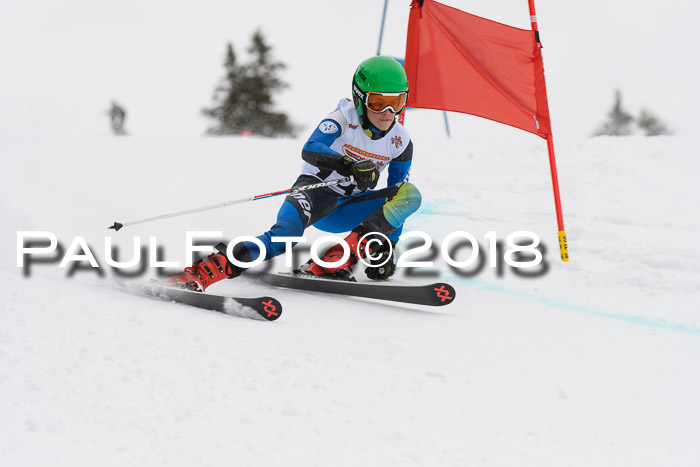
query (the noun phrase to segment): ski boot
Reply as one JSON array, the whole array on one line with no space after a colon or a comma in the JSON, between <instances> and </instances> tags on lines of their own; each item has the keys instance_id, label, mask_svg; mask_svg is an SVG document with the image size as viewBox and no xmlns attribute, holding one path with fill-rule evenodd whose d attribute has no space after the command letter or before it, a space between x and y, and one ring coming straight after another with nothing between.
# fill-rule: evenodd
<instances>
[{"instance_id":1,"label":"ski boot","mask_svg":"<svg viewBox=\"0 0 700 467\"><path fill-rule=\"evenodd\" d=\"M344 240L349 247L350 251L350 255L346 261L338 266L330 268L326 268L316 263L311 259L298 270L295 271L296 274L322 278L349 281L356 281L351 268L357 263L360 258L365 258L372 253L367 247L368 237L363 238L360 232L353 230ZM342 245L339 244L332 247L322 256L322 260L328 262L337 262L342 258L344 251Z\"/></svg>"},{"instance_id":2,"label":"ski boot","mask_svg":"<svg viewBox=\"0 0 700 467\"><path fill-rule=\"evenodd\" d=\"M171 286L199 292L204 292L206 288L215 283L227 278L233 278L239 276L243 270L229 262L225 254L226 248L226 244L220 243L215 247L219 252L213 253L205 260L198 260L190 267L185 268L183 272L177 273L167 278L166 283Z\"/></svg>"}]
</instances>

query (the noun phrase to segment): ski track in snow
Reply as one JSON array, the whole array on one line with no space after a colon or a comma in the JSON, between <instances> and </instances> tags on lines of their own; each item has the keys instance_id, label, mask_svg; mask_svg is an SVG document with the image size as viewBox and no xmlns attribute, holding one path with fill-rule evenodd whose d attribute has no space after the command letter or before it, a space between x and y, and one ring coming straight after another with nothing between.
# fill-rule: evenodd
<instances>
[{"instance_id":1,"label":"ski track in snow","mask_svg":"<svg viewBox=\"0 0 700 467\"><path fill-rule=\"evenodd\" d=\"M518 229L536 232L546 247L549 270L541 278L523 279L506 269L500 278L488 267L472 278L460 277L436 259L441 276L457 288L456 303L444 308L418 307L272 288L244 279L217 284L211 292L250 296L271 295L283 302L284 316L274 323L249 320L135 296L111 287L112 272L77 271L71 278L57 263L33 265L30 279L15 266L17 230L50 230L67 246L73 236L83 236L103 264L104 236L110 235L125 257L132 253L134 236L156 236L168 260L183 261L185 230L222 231L223 237L258 233L270 226L281 198L131 228L115 233L105 229L115 220L125 221L286 187L298 171L301 141L244 139L155 140L146 138L105 139L0 140L0 152L13 155L0 176L0 204L3 214L0 280L0 465L75 466L102 465L347 465L568 465L696 466L700 460L699 300L700 264L696 141L677 138L600 138L558 145L558 164L571 262L559 262L545 144L538 139L524 147L449 140L427 146L428 135L417 134L412 181L423 191L424 204L405 230L424 230L437 242L456 229L472 232L484 247L483 234L495 230L500 238ZM239 154L259 154L276 167L262 180L230 174L235 183L214 183L210 177L223 167L254 168L258 163ZM184 200L184 188L202 182L208 189ZM196 153L202 168L195 175L188 161ZM310 228L309 241L322 234ZM467 158L459 144L470 146Z\"/></svg>"}]
</instances>

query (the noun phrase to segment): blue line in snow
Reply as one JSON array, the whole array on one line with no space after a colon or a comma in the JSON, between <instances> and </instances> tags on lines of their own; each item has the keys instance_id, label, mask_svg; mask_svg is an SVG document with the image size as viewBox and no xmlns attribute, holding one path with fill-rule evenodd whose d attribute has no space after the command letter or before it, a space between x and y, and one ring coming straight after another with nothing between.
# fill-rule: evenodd
<instances>
[{"instance_id":1,"label":"blue line in snow","mask_svg":"<svg viewBox=\"0 0 700 467\"><path fill-rule=\"evenodd\" d=\"M700 328L671 323L649 318L619 314L607 311L594 309L583 306L565 302L507 288L476 279L468 279L451 274L453 281L462 283L478 289L492 291L525 299L556 308L598 317L610 319L653 328L666 330L700 336ZM416 215L420 214L428 216L435 214L437 210L451 204L456 204L457 200L453 198L446 198L438 201L423 203Z\"/></svg>"},{"instance_id":2,"label":"blue line in snow","mask_svg":"<svg viewBox=\"0 0 700 467\"><path fill-rule=\"evenodd\" d=\"M649 327L700 336L700 328L664 322L659 320L636 316L624 315L602 310L598 310L579 305L569 303L507 288L476 279L465 279L457 276L453 276L455 280L479 289L492 291L522 298L535 302L541 303L552 307L603 318L612 319L623 322Z\"/></svg>"}]
</instances>

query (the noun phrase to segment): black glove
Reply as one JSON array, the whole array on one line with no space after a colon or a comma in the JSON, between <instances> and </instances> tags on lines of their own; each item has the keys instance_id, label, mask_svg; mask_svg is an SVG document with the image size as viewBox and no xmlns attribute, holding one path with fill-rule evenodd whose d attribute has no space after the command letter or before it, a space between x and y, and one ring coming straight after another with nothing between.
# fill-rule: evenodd
<instances>
[{"instance_id":1,"label":"black glove","mask_svg":"<svg viewBox=\"0 0 700 467\"><path fill-rule=\"evenodd\" d=\"M373 260L368 258L368 262L371 264L379 264L387 262L381 266L369 266L365 269L365 273L370 280L386 280L394 274L396 269L393 256L395 242L391 242L392 247L390 251L387 244L385 244L377 250L373 250L372 255Z\"/></svg>"},{"instance_id":2,"label":"black glove","mask_svg":"<svg viewBox=\"0 0 700 467\"><path fill-rule=\"evenodd\" d=\"M346 171L348 175L352 175L357 186L363 192L376 187L379 179L379 171L376 165L371 161L365 160L356 161L349 157L344 157L344 162L347 166Z\"/></svg>"}]
</instances>

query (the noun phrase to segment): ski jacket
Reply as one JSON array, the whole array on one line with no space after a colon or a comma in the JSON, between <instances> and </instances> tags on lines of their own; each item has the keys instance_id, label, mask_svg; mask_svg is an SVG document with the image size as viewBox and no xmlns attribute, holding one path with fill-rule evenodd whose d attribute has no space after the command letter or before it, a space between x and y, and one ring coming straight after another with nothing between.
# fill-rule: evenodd
<instances>
[{"instance_id":1,"label":"ski jacket","mask_svg":"<svg viewBox=\"0 0 700 467\"><path fill-rule=\"evenodd\" d=\"M388 168L387 186L392 186L408 181L412 158L413 146L408 132L401 124L394 122L387 131L380 131L370 125L367 119L359 119L352 102L348 99L342 99L335 110L323 119L305 144L302 151L302 173L314 176L323 181L327 181L349 176L349 167L344 157L347 156L355 160L367 159L375 163L381 172ZM339 194L348 196L361 193L355 183L349 183L329 187Z\"/></svg>"}]
</instances>

